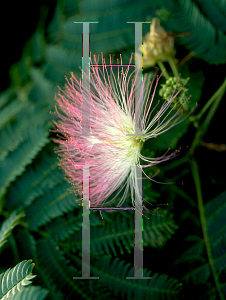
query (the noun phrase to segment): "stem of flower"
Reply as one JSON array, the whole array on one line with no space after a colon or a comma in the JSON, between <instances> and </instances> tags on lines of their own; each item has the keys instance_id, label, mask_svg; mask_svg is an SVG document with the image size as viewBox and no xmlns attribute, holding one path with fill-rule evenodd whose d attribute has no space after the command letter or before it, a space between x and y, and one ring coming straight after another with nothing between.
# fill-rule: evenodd
<instances>
[{"instance_id":1,"label":"stem of flower","mask_svg":"<svg viewBox=\"0 0 226 300\"><path fill-rule=\"evenodd\" d=\"M190 116L190 120L193 121L191 122L199 120L206 111L218 96L220 96L223 91L224 93L226 86L226 77L223 83L220 87L208 101L202 109L197 116L191 117ZM223 94L222 95L223 97Z\"/></svg>"},{"instance_id":2,"label":"stem of flower","mask_svg":"<svg viewBox=\"0 0 226 300\"><path fill-rule=\"evenodd\" d=\"M209 237L207 231L207 227L203 202L201 186L201 184L198 170L198 166L197 163L194 158L192 158L190 163L194 181L195 183L196 190L198 202L198 209L199 207L201 225L206 249L209 263L213 276L217 291L221 300L225 299L224 298L220 290L220 285L217 274L216 270L214 267L214 261L211 254L211 249Z\"/></svg>"},{"instance_id":3,"label":"stem of flower","mask_svg":"<svg viewBox=\"0 0 226 300\"><path fill-rule=\"evenodd\" d=\"M217 97L215 102L213 104L207 116L202 125L205 129L205 131L208 127L218 107L223 96L225 92L226 86L226 78L225 81L224 87L225 88L221 89L221 93L219 93L218 97Z\"/></svg>"},{"instance_id":4,"label":"stem of flower","mask_svg":"<svg viewBox=\"0 0 226 300\"><path fill-rule=\"evenodd\" d=\"M193 154L195 149L200 142L202 137L205 133L206 132L211 121L223 96L225 92L226 86L226 78L224 82L221 86L217 91L210 99L208 102L212 101L211 102L210 105L215 99L215 101L209 112L206 117L206 118L200 127L200 128L196 133L195 137L190 148L190 154ZM215 98L212 100L213 96Z\"/></svg>"},{"instance_id":5,"label":"stem of flower","mask_svg":"<svg viewBox=\"0 0 226 300\"><path fill-rule=\"evenodd\" d=\"M168 60L168 62L174 75L174 77L178 77L179 76L178 72L177 67L173 59L172 58L171 56Z\"/></svg>"},{"instance_id":6,"label":"stem of flower","mask_svg":"<svg viewBox=\"0 0 226 300\"><path fill-rule=\"evenodd\" d=\"M161 172L166 172L184 164L188 162L189 162L189 158L186 156L185 156L181 158L174 161L173 161L165 166L161 167Z\"/></svg>"},{"instance_id":7,"label":"stem of flower","mask_svg":"<svg viewBox=\"0 0 226 300\"><path fill-rule=\"evenodd\" d=\"M158 61L157 63L160 69L163 73L163 76L167 79L171 78L170 77L166 70L166 69L162 61Z\"/></svg>"}]
</instances>

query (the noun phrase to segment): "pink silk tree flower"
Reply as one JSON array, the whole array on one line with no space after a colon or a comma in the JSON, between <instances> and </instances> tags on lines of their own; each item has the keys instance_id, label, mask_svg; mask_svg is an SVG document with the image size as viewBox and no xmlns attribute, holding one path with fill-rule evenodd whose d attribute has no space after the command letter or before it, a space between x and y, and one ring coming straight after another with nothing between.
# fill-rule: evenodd
<instances>
[{"instance_id":1,"label":"pink silk tree flower","mask_svg":"<svg viewBox=\"0 0 226 300\"><path fill-rule=\"evenodd\" d=\"M124 202L130 187L133 204L134 202L134 193L139 194L137 186L136 166L140 167L145 175L144 168L152 166L167 160L175 154L165 155L158 158L152 158L144 157L141 152L144 142L165 132L183 120L180 111L173 102L181 90L175 92L156 110L160 103L158 102L153 108L152 106L160 77L155 76L151 82L149 76L144 76L144 91L139 96L139 105L143 105L142 120L142 135L136 136L131 134L135 134L135 88L136 78L133 71L129 76L129 67L113 67L110 59L110 67L106 65L102 56L103 67L92 66L90 74L90 91L85 91L88 96L84 100L91 111L87 116L90 120L90 135L82 136L82 115L83 92L81 81L77 81L72 72L70 82L67 78L67 83L56 98L58 105L56 112L60 120L55 123L59 138L53 140L61 145L56 149L61 160L61 167L65 170L68 180L79 194L82 194L83 178L83 165L88 165L90 172L90 207L100 207L108 200L109 204L124 188L124 193L118 206ZM117 190L117 194L113 199L109 200L110 195ZM145 166L140 164L141 159L146 162ZM98 65L98 59L94 58L94 62ZM143 196L139 196L141 202ZM132 57L129 64L131 65Z\"/></svg>"}]
</instances>

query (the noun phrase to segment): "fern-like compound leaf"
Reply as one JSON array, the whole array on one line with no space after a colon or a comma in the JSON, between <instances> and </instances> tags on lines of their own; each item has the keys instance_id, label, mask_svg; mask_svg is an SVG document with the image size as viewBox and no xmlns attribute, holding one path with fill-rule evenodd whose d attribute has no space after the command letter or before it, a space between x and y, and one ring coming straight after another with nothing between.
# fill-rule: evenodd
<instances>
[{"instance_id":1,"label":"fern-like compound leaf","mask_svg":"<svg viewBox=\"0 0 226 300\"><path fill-rule=\"evenodd\" d=\"M39 288L41 287L31 286L33 287L28 287L23 289L21 292L14 295L8 296L10 297L6 299L9 300L25 300L23 299L30 300L41 300L45 299L48 293L49 292L45 289Z\"/></svg>"},{"instance_id":2,"label":"fern-like compound leaf","mask_svg":"<svg viewBox=\"0 0 226 300\"><path fill-rule=\"evenodd\" d=\"M179 264L184 273L182 277L187 284L191 281L195 284L200 283L205 284L210 277L211 273L215 276L215 292L217 288L222 297L226 294L226 281L225 277L226 269L226 224L226 192L224 192L206 204L204 208L207 227L207 232L210 246L209 257L206 256L205 246L208 246L205 240L198 239L191 247L187 249L185 253L177 259L176 264Z\"/></svg>"},{"instance_id":3,"label":"fern-like compound leaf","mask_svg":"<svg viewBox=\"0 0 226 300\"><path fill-rule=\"evenodd\" d=\"M37 276L32 274L32 270L34 266L34 262L33 264L31 260L24 260L11 269L9 269L5 272L0 275L0 299L3 300L8 299L10 295L15 295L21 292L24 288L26 286L30 284L32 279Z\"/></svg>"},{"instance_id":4,"label":"fern-like compound leaf","mask_svg":"<svg viewBox=\"0 0 226 300\"><path fill-rule=\"evenodd\" d=\"M189 0L179 0L177 5L174 6L172 16L169 20L170 30L178 32L190 32L190 35L185 37L179 37L178 40L182 43L190 50L195 52L197 56L211 64L222 64L226 62L226 37L223 32L223 31L215 27L214 26L209 19L206 18L197 5L193 1ZM171 1L165 1L167 5ZM205 6L206 2L202 5Z\"/></svg>"},{"instance_id":5,"label":"fern-like compound leaf","mask_svg":"<svg viewBox=\"0 0 226 300\"><path fill-rule=\"evenodd\" d=\"M61 184L53 188L46 191L45 195L38 198L26 209L26 220L28 223L30 229L37 229L38 227L47 223L52 219L61 216L65 213L74 210L79 204L75 201L76 197L74 193L70 193L68 189L70 185L66 182L62 182Z\"/></svg>"},{"instance_id":6,"label":"fern-like compound leaf","mask_svg":"<svg viewBox=\"0 0 226 300\"><path fill-rule=\"evenodd\" d=\"M9 217L3 222L1 227L0 230L0 248L3 246L7 239L7 238L10 234L12 230L19 222L21 218L25 216L24 212L22 212L18 213L17 211L13 211Z\"/></svg>"},{"instance_id":7,"label":"fern-like compound leaf","mask_svg":"<svg viewBox=\"0 0 226 300\"><path fill-rule=\"evenodd\" d=\"M105 256L96 262L96 268L93 269L95 276L99 276L99 280L98 284L102 284L107 287L114 292L115 296L120 295L124 299L141 299L143 300L148 299L153 299L157 300L164 299L178 299L178 295L181 289L182 284L178 280L174 278L169 278L167 275L163 274L160 275L156 273L153 275L151 279L132 279L132 284L130 279L126 279L126 277L134 277L134 267L130 268L130 264L127 264L123 261L119 261L119 258L115 258L113 262L111 262L111 256ZM150 277L151 272L144 269L143 274L144 277Z\"/></svg>"},{"instance_id":8,"label":"fern-like compound leaf","mask_svg":"<svg viewBox=\"0 0 226 300\"><path fill-rule=\"evenodd\" d=\"M9 154L0 164L0 195L2 195L10 183L19 175L24 171L26 167L32 160L37 154L43 146L49 142L48 136L47 128L39 126L31 127L29 131L27 139L21 144L19 148Z\"/></svg>"}]
</instances>

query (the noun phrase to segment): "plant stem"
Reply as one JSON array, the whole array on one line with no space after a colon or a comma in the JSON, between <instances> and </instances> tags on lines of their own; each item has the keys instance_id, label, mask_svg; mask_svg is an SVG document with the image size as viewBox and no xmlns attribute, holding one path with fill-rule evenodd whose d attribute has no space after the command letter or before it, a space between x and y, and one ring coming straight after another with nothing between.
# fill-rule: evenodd
<instances>
[{"instance_id":1,"label":"plant stem","mask_svg":"<svg viewBox=\"0 0 226 300\"><path fill-rule=\"evenodd\" d=\"M224 86L224 90L221 90L221 92L216 99L211 108L207 116L202 125L203 126L205 130L207 130L212 119L218 107L223 96L225 92L226 85ZM226 83L226 79L225 82Z\"/></svg>"},{"instance_id":2,"label":"plant stem","mask_svg":"<svg viewBox=\"0 0 226 300\"><path fill-rule=\"evenodd\" d=\"M173 59L170 57L168 60L168 62L174 75L174 77L178 77L179 76L178 72L177 67Z\"/></svg>"},{"instance_id":3,"label":"plant stem","mask_svg":"<svg viewBox=\"0 0 226 300\"><path fill-rule=\"evenodd\" d=\"M202 109L197 116L194 117L194 119L195 121L201 118L202 116L205 112L210 106L218 96L219 96L225 91L226 85L226 77L223 83L220 87L208 101Z\"/></svg>"},{"instance_id":4,"label":"plant stem","mask_svg":"<svg viewBox=\"0 0 226 300\"><path fill-rule=\"evenodd\" d=\"M170 76L169 75L167 72L165 67L162 61L158 61L157 63L160 69L163 73L163 76L167 79L169 79Z\"/></svg>"},{"instance_id":5,"label":"plant stem","mask_svg":"<svg viewBox=\"0 0 226 300\"><path fill-rule=\"evenodd\" d=\"M175 168L179 166L188 162L189 162L189 158L186 156L185 156L181 158L174 161L173 161L165 166L164 166L160 168L161 170L161 172L165 172Z\"/></svg>"},{"instance_id":6,"label":"plant stem","mask_svg":"<svg viewBox=\"0 0 226 300\"><path fill-rule=\"evenodd\" d=\"M215 99L215 101L209 112L206 117L204 121L201 125L199 130L197 131L194 139L190 148L190 154L193 154L196 148L200 142L202 137L205 133L206 132L211 121L223 96L225 92L226 86L226 78L224 82L221 86L217 91L210 99L207 103L211 100L211 104ZM217 97L216 95L217 93Z\"/></svg>"},{"instance_id":7,"label":"plant stem","mask_svg":"<svg viewBox=\"0 0 226 300\"><path fill-rule=\"evenodd\" d=\"M199 175L197 162L196 162L194 158L192 158L190 162L194 181L195 183L196 190L198 202L198 206L200 215L200 218L202 229L204 240L205 245L207 253L209 263L213 276L217 291L221 300L224 300L224 296L222 294L220 290L220 284L218 280L218 276L215 268L214 267L214 261L211 254L211 247L209 237L207 231L207 225L206 221L204 208L202 195L201 184Z\"/></svg>"}]
</instances>

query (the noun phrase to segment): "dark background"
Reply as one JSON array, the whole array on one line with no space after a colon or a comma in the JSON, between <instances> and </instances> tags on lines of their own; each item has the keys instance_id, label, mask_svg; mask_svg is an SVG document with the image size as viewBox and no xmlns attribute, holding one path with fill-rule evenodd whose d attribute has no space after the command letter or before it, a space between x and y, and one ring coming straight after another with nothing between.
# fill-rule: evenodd
<instances>
[{"instance_id":1,"label":"dark background","mask_svg":"<svg viewBox=\"0 0 226 300\"><path fill-rule=\"evenodd\" d=\"M45 22L47 26L52 17L57 0L41 0L33 2L23 1L17 1L5 1L1 3L1 16L0 20L1 36L1 61L0 84L0 92L8 88L10 84L10 79L9 70L11 65L19 60L21 56L24 46L26 42L34 33L41 16L46 16Z\"/></svg>"}]
</instances>

